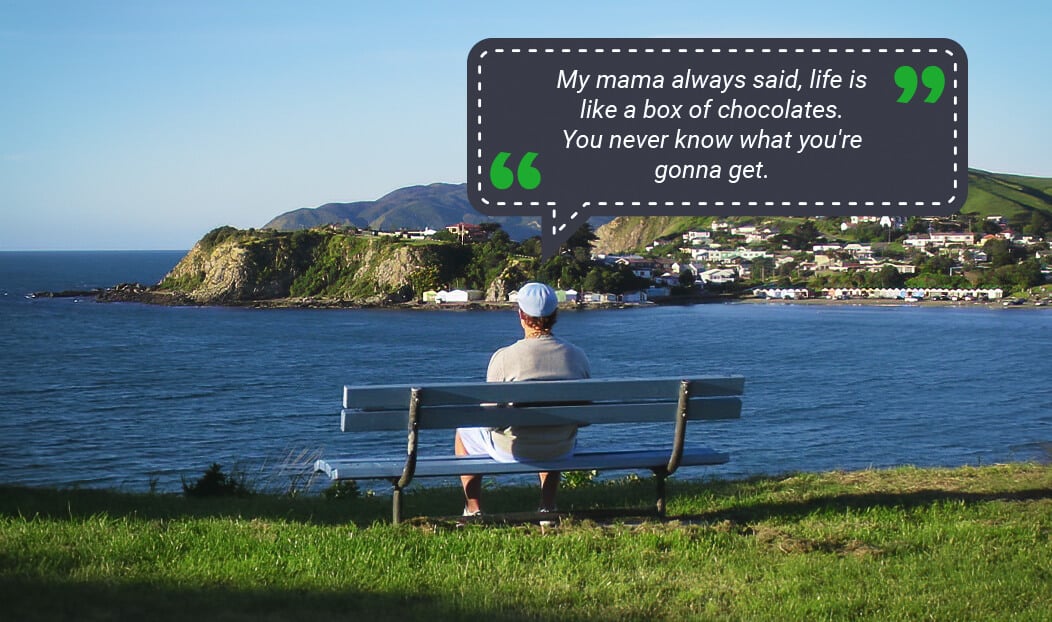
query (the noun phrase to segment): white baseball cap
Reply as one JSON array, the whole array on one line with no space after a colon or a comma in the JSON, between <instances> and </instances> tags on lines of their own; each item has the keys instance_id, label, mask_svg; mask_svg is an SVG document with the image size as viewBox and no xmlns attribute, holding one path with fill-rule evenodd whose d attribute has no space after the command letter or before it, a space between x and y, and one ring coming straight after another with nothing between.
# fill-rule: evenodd
<instances>
[{"instance_id":1,"label":"white baseball cap","mask_svg":"<svg viewBox=\"0 0 1052 622\"><path fill-rule=\"evenodd\" d=\"M518 306L523 313L532 317L546 317L551 315L557 310L558 300L555 291L548 285L536 282L531 282L522 286L518 292Z\"/></svg>"}]
</instances>

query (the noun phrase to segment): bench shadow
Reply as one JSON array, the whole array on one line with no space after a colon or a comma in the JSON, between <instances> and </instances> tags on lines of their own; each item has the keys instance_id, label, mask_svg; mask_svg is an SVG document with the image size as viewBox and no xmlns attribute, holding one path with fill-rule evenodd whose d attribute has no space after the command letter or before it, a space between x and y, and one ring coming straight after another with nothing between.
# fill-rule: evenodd
<instances>
[{"instance_id":1,"label":"bench shadow","mask_svg":"<svg viewBox=\"0 0 1052 622\"><path fill-rule=\"evenodd\" d=\"M401 594L341 588L337 590L274 588L236 589L225 587L187 587L144 582L84 581L43 577L8 577L0 577L0 594L4 598L4 619L19 620L189 620L266 621L303 620L350 620L367 619L372 621L458 619L513 620L538 619L543 613L535 609L517 612L464 606L447 597L424 593ZM574 616L578 621L589 618Z\"/></svg>"},{"instance_id":2,"label":"bench shadow","mask_svg":"<svg viewBox=\"0 0 1052 622\"><path fill-rule=\"evenodd\" d=\"M0 485L0 516L26 519L37 517L58 520L78 520L98 516L146 519L216 518L264 519L325 525L345 525L351 523L361 526L390 521L390 497L382 496L331 501L316 497L294 498L265 496L223 499L189 499L180 495L133 494L93 489L40 489ZM675 511L675 497L705 491L706 483L678 482L670 491L671 511L666 521L709 523L728 521L739 523L756 522L772 519L794 520L820 512L856 511L877 508L916 508L942 502L956 502L970 505L995 501L1031 501L1052 499L1052 489L1040 488L988 493L956 491L933 488L900 493L844 493L765 503L746 503L705 512L679 513ZM646 481L624 486L615 503L602 488L563 492L559 495L566 503L577 497L559 516L609 522L628 516L660 521L653 509L653 490ZM414 522L438 521L459 515L461 501L455 489L424 489L407 496L407 516ZM500 489L492 493L497 511L487 523L537 522L545 517L518 509L530 507L536 492L530 487ZM718 482L715 497L734 496L733 482ZM606 509L593 509L606 503Z\"/></svg>"},{"instance_id":3,"label":"bench shadow","mask_svg":"<svg viewBox=\"0 0 1052 622\"><path fill-rule=\"evenodd\" d=\"M971 505L999 501L1015 502L1052 499L1052 489L1037 488L1010 492L980 493L950 491L935 489L923 489L906 493L850 493L813 497L806 500L756 504L693 514L676 515L669 520L713 523L727 521L738 523L758 522L771 519L797 520L816 513L853 511L879 508L904 509L926 507L936 503L950 502Z\"/></svg>"},{"instance_id":4,"label":"bench shadow","mask_svg":"<svg viewBox=\"0 0 1052 622\"><path fill-rule=\"evenodd\" d=\"M229 518L277 520L324 525L343 525L353 522L363 525L390 519L389 501L382 498L359 498L330 501L317 496L297 498L264 495L241 497L188 498L179 494L143 494L94 489L58 489L0 486L0 517L31 519L35 517L56 520L79 520L99 516L156 520L214 518Z\"/></svg>"}]
</instances>

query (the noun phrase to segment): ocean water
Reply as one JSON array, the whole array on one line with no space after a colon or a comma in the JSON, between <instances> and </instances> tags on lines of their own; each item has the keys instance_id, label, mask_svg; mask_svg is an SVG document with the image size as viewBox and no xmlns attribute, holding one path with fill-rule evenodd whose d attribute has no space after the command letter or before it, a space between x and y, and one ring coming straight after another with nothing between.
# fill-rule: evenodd
<instances>
[{"instance_id":1,"label":"ocean water","mask_svg":"<svg viewBox=\"0 0 1052 622\"><path fill-rule=\"evenodd\" d=\"M181 258L182 252L0 253L0 482L11 484L179 490L181 478L197 478L213 461L242 471L261 487L283 488L315 457L404 450L404 436L339 432L339 413L342 385L482 379L491 351L520 337L514 312L177 308L95 303L91 298L33 299L25 295L40 290L86 289L129 281L155 283ZM747 381L741 420L692 426L687 440L731 452L731 463L715 468L684 469L678 477L727 477L910 464L950 466L1050 459L1052 436L1052 313L1044 310L965 308L810 306L775 303L657 307L628 310L562 313L555 332L586 349L596 377L742 374ZM582 430L580 442L586 447L620 441L657 447L667 444L668 429L598 426ZM424 434L424 447L451 446L452 432Z\"/></svg>"}]
</instances>

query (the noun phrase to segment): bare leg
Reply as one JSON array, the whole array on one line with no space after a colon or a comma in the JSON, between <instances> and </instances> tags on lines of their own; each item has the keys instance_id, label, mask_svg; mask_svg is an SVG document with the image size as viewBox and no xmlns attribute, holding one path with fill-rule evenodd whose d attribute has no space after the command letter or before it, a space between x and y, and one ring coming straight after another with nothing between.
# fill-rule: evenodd
<instances>
[{"instance_id":1,"label":"bare leg","mask_svg":"<svg viewBox=\"0 0 1052 622\"><path fill-rule=\"evenodd\" d=\"M461 481L465 499L465 510L469 513L473 513L481 511L480 502L481 502L482 478L480 475L461 475ZM459 456L469 455L463 443L458 430L455 435L455 454Z\"/></svg>"},{"instance_id":2,"label":"bare leg","mask_svg":"<svg viewBox=\"0 0 1052 622\"><path fill-rule=\"evenodd\" d=\"M556 508L555 501L561 478L561 472L555 471L551 472L543 472L539 473L541 488L541 508L552 511Z\"/></svg>"}]
</instances>

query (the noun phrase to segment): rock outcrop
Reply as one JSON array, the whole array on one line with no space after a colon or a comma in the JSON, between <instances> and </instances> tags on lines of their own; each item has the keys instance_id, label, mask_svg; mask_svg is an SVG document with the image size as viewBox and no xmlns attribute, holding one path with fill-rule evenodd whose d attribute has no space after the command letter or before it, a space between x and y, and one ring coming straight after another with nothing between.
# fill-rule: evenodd
<instances>
[{"instance_id":1,"label":"rock outcrop","mask_svg":"<svg viewBox=\"0 0 1052 622\"><path fill-rule=\"evenodd\" d=\"M439 285L445 244L413 244L391 238L358 234L354 231L328 228L288 232L240 230L224 227L209 233L179 262L156 289L178 295L198 304L234 304L281 299L315 299L357 304L380 304L410 300L416 293Z\"/></svg>"}]
</instances>

